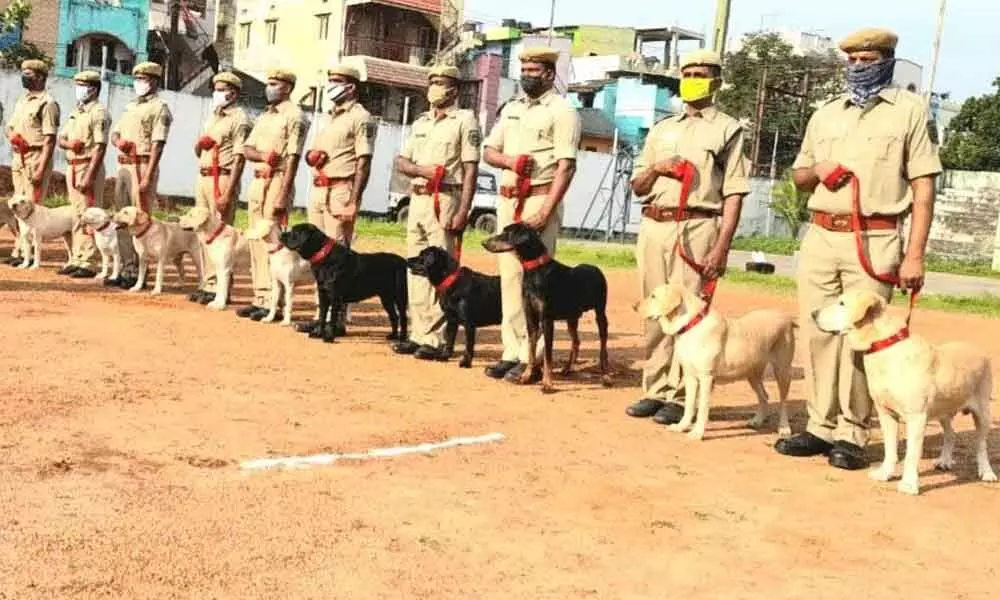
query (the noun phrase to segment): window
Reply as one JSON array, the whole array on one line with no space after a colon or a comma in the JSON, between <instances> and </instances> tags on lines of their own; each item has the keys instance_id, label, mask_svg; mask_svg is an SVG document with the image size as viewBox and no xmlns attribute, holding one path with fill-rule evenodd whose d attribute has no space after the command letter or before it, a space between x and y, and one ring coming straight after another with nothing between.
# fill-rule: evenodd
<instances>
[{"instance_id":1,"label":"window","mask_svg":"<svg viewBox=\"0 0 1000 600\"><path fill-rule=\"evenodd\" d=\"M330 14L322 14L316 16L318 28L318 39L323 40L327 40L329 37Z\"/></svg>"},{"instance_id":2,"label":"window","mask_svg":"<svg viewBox=\"0 0 1000 600\"><path fill-rule=\"evenodd\" d=\"M227 37L227 25L218 25L216 29L216 41L224 41Z\"/></svg>"},{"instance_id":3,"label":"window","mask_svg":"<svg viewBox=\"0 0 1000 600\"><path fill-rule=\"evenodd\" d=\"M266 45L272 46L276 44L276 36L277 20L266 21Z\"/></svg>"},{"instance_id":4,"label":"window","mask_svg":"<svg viewBox=\"0 0 1000 600\"><path fill-rule=\"evenodd\" d=\"M249 47L251 38L251 23L240 23L239 28L238 49L245 49Z\"/></svg>"},{"instance_id":5,"label":"window","mask_svg":"<svg viewBox=\"0 0 1000 600\"><path fill-rule=\"evenodd\" d=\"M593 92L579 93L578 96L583 108L593 108L594 106L595 95Z\"/></svg>"}]
</instances>

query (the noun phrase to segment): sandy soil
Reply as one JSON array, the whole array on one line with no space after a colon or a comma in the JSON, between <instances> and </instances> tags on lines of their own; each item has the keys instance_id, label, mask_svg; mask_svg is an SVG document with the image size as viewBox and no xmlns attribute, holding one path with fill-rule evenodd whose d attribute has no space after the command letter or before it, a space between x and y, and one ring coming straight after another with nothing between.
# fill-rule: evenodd
<instances>
[{"instance_id":1,"label":"sandy soil","mask_svg":"<svg viewBox=\"0 0 1000 600\"><path fill-rule=\"evenodd\" d=\"M30 272L0 267L0 369L4 375L0 405L0 599L159 598L303 599L774 598L985 598L994 588L1000 529L995 512L1000 490L975 481L969 417L959 417L958 470L953 474L934 474L930 461L941 446L937 425L929 431L921 498L903 497L890 485L830 468L822 458L795 461L773 453L774 419L763 434L745 428L754 400L747 384L719 387L708 435L700 444L622 412L637 396L638 322L632 310L635 273L611 271L614 389L599 386L593 319L584 321L586 372L558 382L559 393L550 396L484 378L481 367L498 356L498 330L483 331L474 369L394 357L384 339L387 321L374 303L358 307L350 337L328 346L276 325L256 324L189 304L175 285L162 298L107 291L93 283L57 277L53 272L62 253L52 247L43 270ZM289 471L242 471L239 460L421 443L493 432L505 434L504 442L421 455ZM914 328L936 342L960 336L1000 353L1000 323L979 318L921 311ZM716 302L729 314L771 304L793 310L791 301L723 284ZM797 380L792 389L793 428L804 427L804 382ZM489 256L470 253L471 266L492 272ZM299 314L311 314L311 291L302 290ZM242 279L238 302L246 302L248 281Z\"/></svg>"}]
</instances>

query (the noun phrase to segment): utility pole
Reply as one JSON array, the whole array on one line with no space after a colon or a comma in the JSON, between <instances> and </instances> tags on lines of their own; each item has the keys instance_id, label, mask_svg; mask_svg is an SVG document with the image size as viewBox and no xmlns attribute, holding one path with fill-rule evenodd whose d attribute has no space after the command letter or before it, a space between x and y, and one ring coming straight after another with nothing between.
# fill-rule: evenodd
<instances>
[{"instance_id":1,"label":"utility pole","mask_svg":"<svg viewBox=\"0 0 1000 600\"><path fill-rule=\"evenodd\" d=\"M765 104L767 89L767 66L764 65L762 72L757 94L754 141L751 159L751 172L755 173L759 163L761 140L763 133L763 121L765 110Z\"/></svg>"},{"instance_id":2,"label":"utility pole","mask_svg":"<svg viewBox=\"0 0 1000 600\"><path fill-rule=\"evenodd\" d=\"M940 50L940 45L941 41L946 10L946 0L939 0L938 9L938 15L935 36L933 46L932 57L927 87L925 94L925 98L929 101L933 92Z\"/></svg>"},{"instance_id":3,"label":"utility pole","mask_svg":"<svg viewBox=\"0 0 1000 600\"><path fill-rule=\"evenodd\" d=\"M550 13L550 25L548 33L548 46L551 47L553 38L554 30L554 20L555 8L556 0L551 0Z\"/></svg>"},{"instance_id":4,"label":"utility pole","mask_svg":"<svg viewBox=\"0 0 1000 600\"><path fill-rule=\"evenodd\" d=\"M721 55L724 54L730 13L731 0L717 0L717 5L713 44L713 50Z\"/></svg>"},{"instance_id":5,"label":"utility pole","mask_svg":"<svg viewBox=\"0 0 1000 600\"><path fill-rule=\"evenodd\" d=\"M172 0L169 9L170 27L168 40L169 44L168 65L166 83L166 89L171 90L176 90L179 86L180 60L180 50L178 40L178 35L180 11L180 0Z\"/></svg>"}]
</instances>

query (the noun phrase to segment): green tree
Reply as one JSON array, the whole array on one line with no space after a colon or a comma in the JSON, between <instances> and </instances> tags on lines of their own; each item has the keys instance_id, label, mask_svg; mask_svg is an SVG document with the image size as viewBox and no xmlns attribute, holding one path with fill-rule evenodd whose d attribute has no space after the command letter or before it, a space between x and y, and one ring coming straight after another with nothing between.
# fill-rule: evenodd
<instances>
[{"instance_id":1,"label":"green tree","mask_svg":"<svg viewBox=\"0 0 1000 600\"><path fill-rule=\"evenodd\" d=\"M800 227L809 216L807 205L810 196L809 192L804 192L798 189L794 182L791 169L788 169L780 180L775 181L771 192L773 200L770 202L770 206L789 226L792 237L796 237Z\"/></svg>"},{"instance_id":2,"label":"green tree","mask_svg":"<svg viewBox=\"0 0 1000 600\"><path fill-rule=\"evenodd\" d=\"M0 13L0 34L7 34L20 27L22 40L0 51L0 67L11 69L19 69L22 61L29 59L37 59L49 61L48 57L35 45L22 39L27 28L26 23L32 12L31 4L23 0L12 0L4 11Z\"/></svg>"},{"instance_id":3,"label":"green tree","mask_svg":"<svg viewBox=\"0 0 1000 600\"><path fill-rule=\"evenodd\" d=\"M1000 171L1000 93L1000 77L994 80L993 85L998 91L994 93L968 99L963 105L960 111L949 124L947 141L941 151L941 158L945 168L978 171Z\"/></svg>"},{"instance_id":4,"label":"green tree","mask_svg":"<svg viewBox=\"0 0 1000 600\"><path fill-rule=\"evenodd\" d=\"M777 171L782 172L790 166L798 150L806 123L818 104L840 92L843 86L841 62L835 52L796 54L793 48L776 33L754 33L743 36L741 48L724 56L724 78L727 84L717 97L720 108L734 117L754 122L753 132L760 131L760 155L754 169L755 173L769 170L775 133L779 133L776 162ZM758 124L758 98L763 91L763 117ZM747 153L750 157L756 140L747 139Z\"/></svg>"}]
</instances>

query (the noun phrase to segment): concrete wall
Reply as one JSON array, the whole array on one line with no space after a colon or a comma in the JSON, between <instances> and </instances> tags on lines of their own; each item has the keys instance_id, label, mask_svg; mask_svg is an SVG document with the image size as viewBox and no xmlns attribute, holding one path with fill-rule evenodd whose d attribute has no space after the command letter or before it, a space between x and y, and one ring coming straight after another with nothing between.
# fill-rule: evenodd
<instances>
[{"instance_id":1,"label":"concrete wall","mask_svg":"<svg viewBox=\"0 0 1000 600\"><path fill-rule=\"evenodd\" d=\"M939 179L934 218L928 245L928 253L953 259L990 262L994 269L1000 269L1000 239L998 235L998 222L1000 215L1000 173L988 173L964 171L948 171Z\"/></svg>"}]
</instances>

